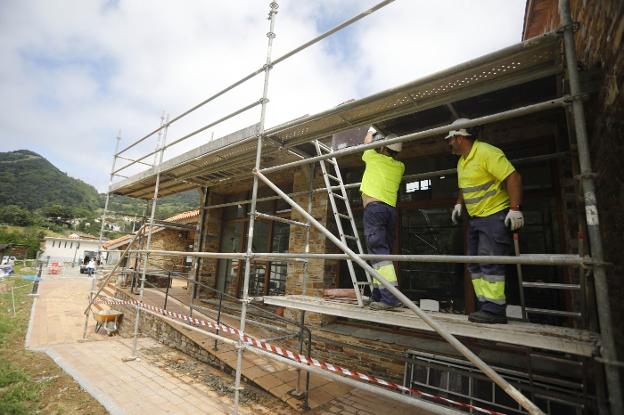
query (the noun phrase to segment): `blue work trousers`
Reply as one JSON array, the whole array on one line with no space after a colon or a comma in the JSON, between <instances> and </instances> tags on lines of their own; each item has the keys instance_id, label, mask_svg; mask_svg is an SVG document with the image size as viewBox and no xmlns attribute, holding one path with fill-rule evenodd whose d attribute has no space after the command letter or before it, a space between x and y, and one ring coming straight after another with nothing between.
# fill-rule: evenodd
<instances>
[{"instance_id":1,"label":"blue work trousers","mask_svg":"<svg viewBox=\"0 0 624 415\"><path fill-rule=\"evenodd\" d=\"M504 256L509 255L513 252L512 245L512 235L509 229L505 226L504 222L508 209L501 211L485 217L472 217L469 222L468 241L468 255L487 255ZM468 268L476 291L479 286L493 288L490 290L486 289L476 293L479 303L479 309L499 315L505 315L506 301L504 294L505 274L505 265L499 264L469 264Z\"/></svg>"},{"instance_id":2,"label":"blue work trousers","mask_svg":"<svg viewBox=\"0 0 624 415\"><path fill-rule=\"evenodd\" d=\"M364 210L363 220L364 232L366 240L368 253L370 254L387 255L392 254L397 216L395 208L382 202L372 202L367 205ZM401 303L390 291L382 287L375 287L371 295L371 299L376 302L382 302L391 305L396 305ZM370 262L374 269L389 261L384 260L375 260ZM396 279L395 281L390 281L393 285L398 286Z\"/></svg>"}]
</instances>

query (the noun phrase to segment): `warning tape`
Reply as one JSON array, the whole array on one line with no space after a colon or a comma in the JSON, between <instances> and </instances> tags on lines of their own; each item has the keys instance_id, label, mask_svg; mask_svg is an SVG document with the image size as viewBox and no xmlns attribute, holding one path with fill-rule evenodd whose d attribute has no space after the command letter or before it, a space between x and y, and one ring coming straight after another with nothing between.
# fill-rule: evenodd
<instances>
[{"instance_id":1,"label":"warning tape","mask_svg":"<svg viewBox=\"0 0 624 415\"><path fill-rule=\"evenodd\" d=\"M95 300L93 303L111 305L133 305L195 325L225 332L231 334L238 335L243 343L268 351L298 362L350 377L355 379L372 383L403 392L409 392L421 397L490 415L505 415L504 413L484 408L471 404L457 401L438 395L431 394L412 387L408 387L370 375L338 366L309 357L254 338L235 328L222 324L217 324L160 308L152 305L133 300Z\"/></svg>"}]
</instances>

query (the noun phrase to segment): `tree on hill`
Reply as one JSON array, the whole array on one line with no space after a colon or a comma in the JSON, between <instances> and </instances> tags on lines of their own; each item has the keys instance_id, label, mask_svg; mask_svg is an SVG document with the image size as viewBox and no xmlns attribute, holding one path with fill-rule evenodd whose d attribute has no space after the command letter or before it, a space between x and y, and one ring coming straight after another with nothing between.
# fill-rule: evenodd
<instances>
[{"instance_id":1,"label":"tree on hill","mask_svg":"<svg viewBox=\"0 0 624 415\"><path fill-rule=\"evenodd\" d=\"M12 152L0 153L0 205L16 205L26 209L33 210L55 203L70 207L81 207L94 210L99 206L99 197L95 188L77 179L68 176L38 154L27 150L20 150Z\"/></svg>"}]
</instances>

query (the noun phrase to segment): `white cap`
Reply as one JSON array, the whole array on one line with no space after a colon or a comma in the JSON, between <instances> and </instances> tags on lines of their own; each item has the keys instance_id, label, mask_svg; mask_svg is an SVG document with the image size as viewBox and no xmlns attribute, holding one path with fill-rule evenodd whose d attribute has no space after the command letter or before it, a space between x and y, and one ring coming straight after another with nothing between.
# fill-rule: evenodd
<instances>
[{"instance_id":1,"label":"white cap","mask_svg":"<svg viewBox=\"0 0 624 415\"><path fill-rule=\"evenodd\" d=\"M386 146L389 149L396 152L401 152L402 150L402 143L399 142L399 143L390 144ZM392 133L385 137L387 139L392 139L398 137L397 134Z\"/></svg>"},{"instance_id":2,"label":"white cap","mask_svg":"<svg viewBox=\"0 0 624 415\"><path fill-rule=\"evenodd\" d=\"M454 130L450 130L448 134L445 138L446 139L459 135L462 136L473 136L464 128L460 128L462 129ZM467 118L458 118L450 125L452 126L461 123L466 122L471 120Z\"/></svg>"}]
</instances>

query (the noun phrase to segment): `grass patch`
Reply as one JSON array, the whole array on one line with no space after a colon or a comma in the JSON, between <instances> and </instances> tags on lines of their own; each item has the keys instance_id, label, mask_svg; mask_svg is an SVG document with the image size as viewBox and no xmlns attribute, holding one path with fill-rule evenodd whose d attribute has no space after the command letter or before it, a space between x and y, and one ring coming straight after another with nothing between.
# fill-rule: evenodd
<instances>
[{"instance_id":1,"label":"grass patch","mask_svg":"<svg viewBox=\"0 0 624 415\"><path fill-rule=\"evenodd\" d=\"M0 283L0 414L5 415L40 414L106 414L105 409L87 393L68 375L64 372L44 353L28 351L24 349L24 340L30 316L32 297L28 296L32 289L32 282L22 280L19 274ZM14 314L10 287L19 287L14 289L15 299L15 316Z\"/></svg>"}]
</instances>

